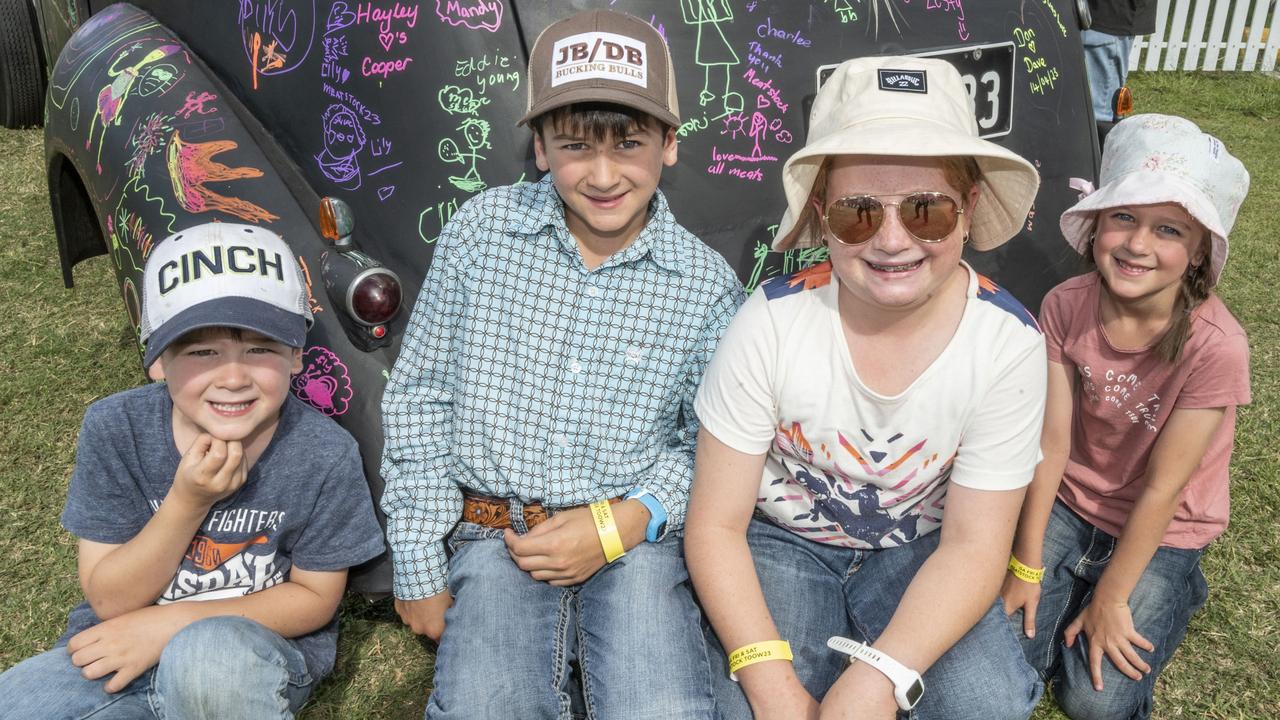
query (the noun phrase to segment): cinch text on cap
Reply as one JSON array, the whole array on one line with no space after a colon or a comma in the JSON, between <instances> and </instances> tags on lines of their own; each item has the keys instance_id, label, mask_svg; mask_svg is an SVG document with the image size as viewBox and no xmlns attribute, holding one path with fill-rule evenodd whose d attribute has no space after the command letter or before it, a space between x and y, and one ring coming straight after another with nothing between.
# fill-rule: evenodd
<instances>
[{"instance_id":1,"label":"cinch text on cap","mask_svg":"<svg viewBox=\"0 0 1280 720\"><path fill-rule=\"evenodd\" d=\"M283 259L279 253L273 253L270 260L265 249L238 245L226 247L216 245L209 247L193 250L163 264L159 270L159 293L164 295L182 285L196 281L207 275L214 276L228 272L238 274L258 274L264 277L271 277L269 270L274 269L277 281L284 282Z\"/></svg>"}]
</instances>

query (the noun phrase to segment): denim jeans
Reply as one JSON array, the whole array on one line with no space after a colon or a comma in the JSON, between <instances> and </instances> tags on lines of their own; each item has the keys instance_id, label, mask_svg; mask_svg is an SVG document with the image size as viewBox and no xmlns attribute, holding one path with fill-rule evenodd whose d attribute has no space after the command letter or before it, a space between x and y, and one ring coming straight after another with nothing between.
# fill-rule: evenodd
<instances>
[{"instance_id":1,"label":"denim jeans","mask_svg":"<svg viewBox=\"0 0 1280 720\"><path fill-rule=\"evenodd\" d=\"M0 720L57 720L89 718L96 720L168 720L248 718L292 718L307 700L313 685L302 655L286 639L251 620L237 617L216 617L197 621L177 633L164 648L158 665L139 676L120 692L109 694L102 689L109 676L96 680L84 679L63 645L21 662L0 675Z\"/></svg>"},{"instance_id":2,"label":"denim jeans","mask_svg":"<svg viewBox=\"0 0 1280 720\"><path fill-rule=\"evenodd\" d=\"M885 629L909 583L925 560L937 548L941 532L934 532L900 547L877 550L857 550L812 542L758 518L751 520L747 537L766 602L779 632L791 645L796 673L810 694L820 700L847 666L847 657L829 649L825 641L834 634L865 642L874 642ZM1003 607L998 599L976 625L923 673L924 696L909 717L944 720L1026 720L1035 707L1044 687L1022 659L1018 641L1004 617ZM724 649L708 629L718 706L724 720L750 720L751 712L741 688L729 678Z\"/></svg>"},{"instance_id":3,"label":"denim jeans","mask_svg":"<svg viewBox=\"0 0 1280 720\"><path fill-rule=\"evenodd\" d=\"M1063 631L1092 597L1092 591L1109 562L1117 540L1083 520L1063 504L1055 500L1044 540L1043 560L1046 565L1036 617L1036 638L1021 640L1028 661L1053 687L1054 697L1073 720L1101 719L1114 720L1144 719L1151 716L1155 679L1181 642L1190 618L1207 600L1207 587L1198 562L1203 551L1159 547L1128 600L1136 630L1156 647L1153 653L1135 647L1135 651L1153 668L1140 682L1125 677L1105 657L1102 663L1104 691L1094 691L1088 665L1088 638L1081 634L1072 648L1066 648L1062 641ZM1023 614L1020 610L1009 617L1013 628L1022 636Z\"/></svg>"},{"instance_id":4,"label":"denim jeans","mask_svg":"<svg viewBox=\"0 0 1280 720\"><path fill-rule=\"evenodd\" d=\"M446 613L446 626L437 651L434 688L424 716L430 720L451 720L570 718L573 693L571 665L575 660L580 671L581 693L588 718L666 719L695 720L714 717L709 665L701 631L700 613L694 601L683 557L681 539L673 533L659 543L642 543L580 585L561 588L536 580L513 563L500 531L464 522L452 533L448 583L455 603Z\"/></svg>"},{"instance_id":5,"label":"denim jeans","mask_svg":"<svg viewBox=\"0 0 1280 720\"><path fill-rule=\"evenodd\" d=\"M1113 96L1126 82L1130 56L1134 41L1134 36L1117 36L1092 30L1083 30L1081 34L1087 74L1091 93L1095 122L1116 122L1113 104Z\"/></svg>"}]
</instances>

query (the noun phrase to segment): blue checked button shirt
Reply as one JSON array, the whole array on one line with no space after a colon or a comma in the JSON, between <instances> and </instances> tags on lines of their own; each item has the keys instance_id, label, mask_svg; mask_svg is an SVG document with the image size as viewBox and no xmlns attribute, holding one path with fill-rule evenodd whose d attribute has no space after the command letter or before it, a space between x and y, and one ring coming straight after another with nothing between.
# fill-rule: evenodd
<instances>
[{"instance_id":1,"label":"blue checked button shirt","mask_svg":"<svg viewBox=\"0 0 1280 720\"><path fill-rule=\"evenodd\" d=\"M683 527L698 427L693 401L707 363L744 295L738 279L722 257L676 223L660 191L650 204L650 220L632 244L589 271L565 225L563 206L548 176L539 182L491 189L467 202L444 228L383 397L385 443L381 471L386 483L382 501L393 558L395 596L416 600L446 591L447 564L443 539L462 518L462 490L558 507L580 505L645 487L669 512L667 532Z\"/></svg>"}]
</instances>

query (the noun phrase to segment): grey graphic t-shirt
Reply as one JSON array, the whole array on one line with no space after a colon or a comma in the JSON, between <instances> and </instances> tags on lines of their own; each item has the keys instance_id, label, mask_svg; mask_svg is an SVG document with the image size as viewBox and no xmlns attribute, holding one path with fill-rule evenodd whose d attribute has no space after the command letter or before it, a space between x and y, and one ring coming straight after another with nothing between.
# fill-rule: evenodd
<instances>
[{"instance_id":1,"label":"grey graphic t-shirt","mask_svg":"<svg viewBox=\"0 0 1280 720\"><path fill-rule=\"evenodd\" d=\"M337 571L379 555L385 548L354 439L337 424L289 395L272 441L251 470L244 486L232 496L214 505L189 545L180 566L156 604L236 597L263 590L288 580L293 566L312 571ZM181 459L172 434L172 402L164 384L154 384L122 392L95 403L87 410L78 440L76 463L61 521L64 527L79 538L101 543L122 544L134 537L153 515L168 492ZM306 658L309 674L319 679L331 670L336 649L337 617L327 627L292 640ZM58 643L100 622L86 601L70 611L67 631Z\"/></svg>"}]
</instances>

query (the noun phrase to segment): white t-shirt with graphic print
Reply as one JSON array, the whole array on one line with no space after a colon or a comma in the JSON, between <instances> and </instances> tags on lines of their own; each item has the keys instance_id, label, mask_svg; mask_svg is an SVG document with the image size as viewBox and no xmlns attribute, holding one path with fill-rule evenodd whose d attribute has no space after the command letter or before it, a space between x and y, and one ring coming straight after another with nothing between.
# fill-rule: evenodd
<instances>
[{"instance_id":1,"label":"white t-shirt with graphic print","mask_svg":"<svg viewBox=\"0 0 1280 720\"><path fill-rule=\"evenodd\" d=\"M839 281L826 263L763 284L741 308L714 356L697 397L696 410L703 427L728 446L748 454L768 453L755 507L774 523L817 542L866 549L899 546L941 526L948 481L983 490L1013 490L1029 483L1037 463L1046 392L1046 350L1036 319L1010 294L969 268L968 301L956 332L941 354L906 390L892 397L876 393L861 382L850 358L837 308Z\"/></svg>"}]
</instances>

